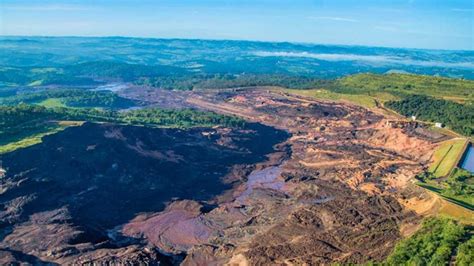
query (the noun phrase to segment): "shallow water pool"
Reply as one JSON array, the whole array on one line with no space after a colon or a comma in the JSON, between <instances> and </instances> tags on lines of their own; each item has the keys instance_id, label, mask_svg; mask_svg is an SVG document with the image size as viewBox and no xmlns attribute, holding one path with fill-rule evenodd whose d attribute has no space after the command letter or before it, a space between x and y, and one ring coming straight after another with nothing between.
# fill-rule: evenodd
<instances>
[{"instance_id":1,"label":"shallow water pool","mask_svg":"<svg viewBox=\"0 0 474 266\"><path fill-rule=\"evenodd\" d=\"M471 145L470 145L465 155L464 156L463 160L461 163L461 168L465 169L473 173L474 173L474 147Z\"/></svg>"}]
</instances>

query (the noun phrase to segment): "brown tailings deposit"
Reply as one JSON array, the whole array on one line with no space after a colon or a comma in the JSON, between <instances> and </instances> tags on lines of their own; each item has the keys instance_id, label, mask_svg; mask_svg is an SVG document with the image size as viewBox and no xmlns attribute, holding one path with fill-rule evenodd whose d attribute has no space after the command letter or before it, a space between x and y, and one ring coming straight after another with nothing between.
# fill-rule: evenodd
<instances>
[{"instance_id":1,"label":"brown tailings deposit","mask_svg":"<svg viewBox=\"0 0 474 266\"><path fill-rule=\"evenodd\" d=\"M162 237L157 241L156 235L145 229L148 223L156 223L159 219L184 210L180 205L175 205L151 218L129 223L123 229L133 235L143 235L153 240L154 245L168 252L184 251L187 255L183 264L215 263L256 264L327 264L335 262L352 262L381 261L386 257L402 234L417 226L425 203L431 207L432 196L413 184L413 176L426 166L441 136L432 136L423 128L406 122L386 118L361 107L348 104L322 101L285 95L281 91L258 89L234 89L186 93L186 105L230 115L235 115L281 129L287 130L292 136L286 143L279 145L280 152L248 174L232 192L221 197L218 207L207 213L196 214L195 209L186 209L190 216L181 223L201 228L206 224L207 234L197 234L193 239L198 243L189 248L169 237ZM170 231L179 229L179 222L173 221ZM290 150L291 157L284 158L286 148ZM158 223L150 228L164 228L163 224Z\"/></svg>"},{"instance_id":2,"label":"brown tailings deposit","mask_svg":"<svg viewBox=\"0 0 474 266\"><path fill-rule=\"evenodd\" d=\"M361 107L344 103L317 101L309 98L289 97L280 91L257 88L179 92L133 88L125 92L124 96L141 100L152 106L192 107L242 117L250 121L288 132L288 136L275 143L273 149L268 149L258 155L266 154L265 158L240 161L215 173L210 169L205 171L193 164L193 159L172 145L163 149L155 146L151 133L146 133L149 139L141 140L129 129L111 127L104 129L109 137L124 144L124 149L146 158L168 164L190 163L199 174L190 173L196 186L206 193L190 197L183 196L188 192L170 198L163 208L137 210L110 222L109 234L99 239L91 239L82 233L101 229L87 219L87 211L82 216L83 228L75 226L74 213L66 206L57 206L54 212L44 210L35 216L13 215L14 210L10 207L10 216L22 222L9 228L17 236L39 237L48 232L61 232L68 237L48 241L48 245L37 243L19 243L6 236L0 250L11 258L48 262L65 263L78 259L83 262L155 262L190 265L286 265L348 263L360 263L383 260L401 237L410 234L435 201L432 196L413 184L413 177L426 167L439 138L423 133L419 127L390 119ZM197 146L211 150L219 157L219 145L223 145L229 156L240 153L248 154L253 132L233 130L229 133L223 129L206 129L214 132L214 139L201 138L202 132L198 131L185 136L194 138ZM218 187L211 191L204 189L199 176L208 174L220 180L225 188ZM35 200L35 196L21 198L18 193L8 205L23 206ZM13 187L22 182L20 177L27 178L25 173L8 184ZM28 227L35 229L38 236L25 232ZM84 143L84 150L98 143ZM212 157L204 165L211 167ZM100 152L100 144L93 149Z\"/></svg>"}]
</instances>

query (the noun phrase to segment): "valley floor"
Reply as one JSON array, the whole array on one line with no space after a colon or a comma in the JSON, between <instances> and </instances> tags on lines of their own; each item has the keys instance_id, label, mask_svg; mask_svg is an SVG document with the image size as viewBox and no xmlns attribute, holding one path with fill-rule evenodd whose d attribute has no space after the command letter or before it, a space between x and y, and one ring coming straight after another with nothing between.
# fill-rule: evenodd
<instances>
[{"instance_id":1,"label":"valley floor","mask_svg":"<svg viewBox=\"0 0 474 266\"><path fill-rule=\"evenodd\" d=\"M372 111L347 102L336 100L317 100L311 97L290 95L280 89L261 88L257 89L235 89L198 92L176 92L184 104L229 115L234 115L289 131L293 136L281 147L289 150L291 157L284 159L274 158L257 168L274 174L270 169L279 168L277 176L263 177L261 182L245 182L237 188L232 197L226 196L220 207L208 213L198 215L193 218L203 222L193 226L209 225L213 234L192 247L177 250L191 253L184 262L191 264L200 261L214 260L221 263L231 258L232 262L255 264L279 263L314 264L337 262L352 262L381 261L390 253L396 241L416 231L423 217L441 213L470 222L472 211L448 203L414 184L414 176L428 167L431 163L432 154L442 142L451 137L441 134L433 133L421 124L411 122L376 108ZM146 98L150 102L164 102L167 96L159 90L128 92L128 97ZM180 246L169 237L153 243L161 249L171 251ZM175 211L172 207L156 217L166 216ZM242 195L240 191L248 191L250 186L252 193ZM140 234L151 235L145 231L137 230ZM142 221L139 228L143 228L147 221ZM189 220L182 222L189 225Z\"/></svg>"},{"instance_id":2,"label":"valley floor","mask_svg":"<svg viewBox=\"0 0 474 266\"><path fill-rule=\"evenodd\" d=\"M132 211L106 228L96 227L102 233L106 232L101 239L90 241L73 221L67 227L56 227L56 219L66 219L66 211L61 207L40 216L31 215L28 221L12 207L35 198L11 198L9 212L3 211L4 220L19 218L23 223L7 227L14 231L9 236L3 237L1 249L4 258L34 258L41 262L68 263L72 261L103 263L121 263L158 261L183 265L222 264L228 263L242 265L359 263L384 261L392 251L397 241L414 233L424 217L442 212L446 215L466 215L471 217L472 212L458 214L441 199L416 185L414 176L428 168L434 152L441 143L450 137L443 134L434 134L421 125L378 110L373 111L347 102L315 99L307 96L289 95L285 91L263 88L230 89L178 92L132 87L118 93L123 97L143 102L146 106L189 107L241 117L249 121L264 124L267 131L263 136L251 131L216 127L180 137L171 138L170 131L162 131L168 143L158 145L150 133L139 137L135 134L124 134L128 130L111 125L101 129L106 138L120 141L125 147L151 160L150 165L183 161L195 163L197 159L209 159L191 169L185 176L219 175L227 190L218 193L206 191L198 179L194 181L207 197L185 197L182 188L178 197L170 197L165 208ZM224 171L213 173L196 172L215 163L209 152L216 152L223 149L233 156L266 151L259 160L235 161ZM120 163L106 171L121 171L124 183L129 178L137 178L143 183L137 199L154 189L164 189L149 176L133 173ZM2 189L8 189L25 182L18 176L10 180L7 171L7 178L2 180ZM285 131L286 138L279 137L272 150L262 144L266 142L259 138L275 139L275 134ZM91 178L96 186L108 187L98 172L93 178L86 174L82 178ZM55 241L56 229L68 235L67 241ZM91 143L85 146L86 151L108 151ZM186 138L197 139L198 148L185 146ZM43 233L36 235L27 234L24 230L27 226ZM85 190L71 196L82 197L83 193L96 193L97 189ZM73 162L83 168L89 169L80 159ZM194 153L186 156L184 151L191 148ZM28 172L18 170L28 179ZM89 221L85 227L95 228ZM172 143L180 148L168 147ZM119 207L115 212L123 214ZM122 158L125 165L130 162Z\"/></svg>"}]
</instances>

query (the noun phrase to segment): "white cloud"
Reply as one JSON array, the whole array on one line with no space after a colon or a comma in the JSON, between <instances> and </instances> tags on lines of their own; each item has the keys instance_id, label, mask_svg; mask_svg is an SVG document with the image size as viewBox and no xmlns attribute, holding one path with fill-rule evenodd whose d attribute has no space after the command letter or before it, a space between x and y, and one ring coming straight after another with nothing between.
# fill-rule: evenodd
<instances>
[{"instance_id":1,"label":"white cloud","mask_svg":"<svg viewBox=\"0 0 474 266\"><path fill-rule=\"evenodd\" d=\"M442 67L455 68L474 69L474 62L451 62L426 60L426 61L396 56L374 55L343 54L327 54L319 53L297 52L275 52L259 51L254 53L254 55L265 57L283 57L306 58L310 58L327 61L354 61L363 63L367 63L375 65L407 65L429 67Z\"/></svg>"},{"instance_id":2,"label":"white cloud","mask_svg":"<svg viewBox=\"0 0 474 266\"><path fill-rule=\"evenodd\" d=\"M312 17L308 17L308 19L315 20L324 20L333 21L350 22L358 22L358 20L350 18L342 17L323 16L317 16L319 17L310 16Z\"/></svg>"},{"instance_id":3,"label":"white cloud","mask_svg":"<svg viewBox=\"0 0 474 266\"><path fill-rule=\"evenodd\" d=\"M285 57L291 57L310 58L328 61L369 61L378 62L383 61L389 59L385 56L372 56L352 54L329 54L301 52L269 52L261 51L254 54L260 56L269 57L268 56Z\"/></svg>"}]
</instances>

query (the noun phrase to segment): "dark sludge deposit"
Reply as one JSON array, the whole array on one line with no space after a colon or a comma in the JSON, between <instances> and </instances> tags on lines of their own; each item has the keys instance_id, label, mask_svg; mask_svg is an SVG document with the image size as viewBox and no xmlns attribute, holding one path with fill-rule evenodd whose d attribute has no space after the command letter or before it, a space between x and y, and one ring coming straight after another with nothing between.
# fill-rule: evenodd
<instances>
[{"instance_id":1,"label":"dark sludge deposit","mask_svg":"<svg viewBox=\"0 0 474 266\"><path fill-rule=\"evenodd\" d=\"M155 212L163 210L167 203L177 198L204 201L208 200L230 188L222 179L234 165L253 164L265 160L267 154L272 152L274 145L285 140L289 136L285 132L259 124L249 124L243 129L215 128L196 128L187 130L154 128L87 123L82 126L69 128L59 133L44 138L42 143L4 155L0 158L8 174L1 180L4 191L0 196L0 202L4 208L16 199L27 199L17 206L16 216L5 217L0 223L4 230L12 225L27 221L31 215L65 208L69 214L71 223L82 231L75 241L100 242L107 238L107 231L130 220L138 214L144 212Z\"/></svg>"}]
</instances>

